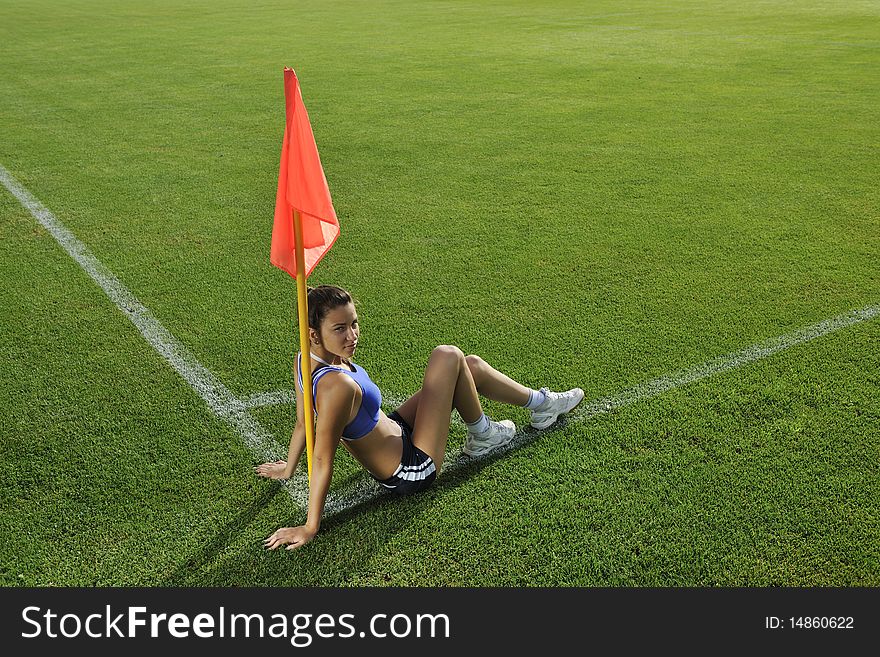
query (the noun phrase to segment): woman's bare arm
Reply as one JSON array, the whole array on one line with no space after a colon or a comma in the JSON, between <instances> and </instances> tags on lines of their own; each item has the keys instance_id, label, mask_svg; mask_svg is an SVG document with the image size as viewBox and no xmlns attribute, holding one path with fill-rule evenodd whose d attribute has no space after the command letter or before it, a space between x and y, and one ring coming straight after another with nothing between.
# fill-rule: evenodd
<instances>
[{"instance_id":1,"label":"woman's bare arm","mask_svg":"<svg viewBox=\"0 0 880 657\"><path fill-rule=\"evenodd\" d=\"M308 516L305 524L298 527L279 529L265 540L266 548L273 549L288 544L287 549L298 548L311 540L318 532L332 477L334 456L342 436L342 431L349 421L359 390L357 385L349 376L325 376L318 385L318 391L321 402L316 431L309 494Z\"/></svg>"}]
</instances>

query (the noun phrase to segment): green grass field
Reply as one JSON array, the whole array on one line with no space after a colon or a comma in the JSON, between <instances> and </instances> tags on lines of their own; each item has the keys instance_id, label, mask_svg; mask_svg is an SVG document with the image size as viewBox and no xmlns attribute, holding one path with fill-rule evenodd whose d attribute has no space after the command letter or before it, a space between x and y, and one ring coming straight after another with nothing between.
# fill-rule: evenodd
<instances>
[{"instance_id":1,"label":"green grass field","mask_svg":"<svg viewBox=\"0 0 880 657\"><path fill-rule=\"evenodd\" d=\"M293 388L295 282L268 262L284 112L282 67L296 68L342 229L341 237L309 281L347 286L357 298L363 333L357 357L391 400L417 391L429 352L436 344L455 343L532 387L584 388L589 402L880 301L880 4L869 0L378 1L228 2L0 1L0 165L56 215L197 359L239 398ZM878 586L880 578L880 319L861 322L748 364L590 418L574 417L503 457L449 471L425 494L399 501L379 497L333 513L314 542L297 552L264 552L263 537L306 516L282 486L253 475L254 456L12 194L0 187L0 406L2 417L0 582L5 585L364 586ZM251 413L284 451L294 414L290 404L257 408ZM332 492L343 492L367 478L350 457L339 453ZM489 414L527 423L527 412L488 403ZM460 448L465 429L456 425L449 446Z\"/></svg>"}]
</instances>

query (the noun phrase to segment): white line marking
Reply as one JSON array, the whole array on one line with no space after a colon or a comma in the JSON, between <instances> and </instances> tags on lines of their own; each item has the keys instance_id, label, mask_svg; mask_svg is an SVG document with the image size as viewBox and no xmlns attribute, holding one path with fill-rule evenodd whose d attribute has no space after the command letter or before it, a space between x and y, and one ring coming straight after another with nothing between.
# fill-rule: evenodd
<instances>
[{"instance_id":1,"label":"white line marking","mask_svg":"<svg viewBox=\"0 0 880 657\"><path fill-rule=\"evenodd\" d=\"M0 181L99 285L107 295L135 325L144 337L200 395L216 415L236 430L256 457L265 461L283 457L280 448L257 420L250 415L248 408L292 401L292 391L285 390L254 395L243 401L236 397L152 316L149 312L58 219L23 187L0 164ZM880 304L844 313L835 317L723 356L717 357L695 367L655 379L612 396L595 400L569 414L569 421L581 422L622 407L748 364L844 328L873 319L880 314ZM367 475L345 489L330 495L325 506L325 517L369 501L384 493ZM453 471L476 461L492 458L533 441L542 433L526 426L519 430L509 445L479 458L466 457L459 447L448 450L443 470ZM304 476L299 476L285 484L289 494L302 510L307 509L308 491ZM403 401L389 398L389 403L396 406Z\"/></svg>"},{"instance_id":2,"label":"white line marking","mask_svg":"<svg viewBox=\"0 0 880 657\"><path fill-rule=\"evenodd\" d=\"M285 389L283 390L273 391L255 394L242 400L244 407L249 409L269 406L290 404L294 402L294 393L293 389Z\"/></svg>"},{"instance_id":3,"label":"white line marking","mask_svg":"<svg viewBox=\"0 0 880 657\"><path fill-rule=\"evenodd\" d=\"M123 284L93 255L91 251L44 206L13 178L14 177L0 164L0 181L56 240L67 253L77 262L136 327L147 341L203 399L212 411L239 434L247 447L258 460L271 461L287 457L272 436L247 410L244 404L234 395L177 340ZM300 482L285 486L292 498L304 508L307 502L307 491Z\"/></svg>"},{"instance_id":4,"label":"white line marking","mask_svg":"<svg viewBox=\"0 0 880 657\"><path fill-rule=\"evenodd\" d=\"M613 396L594 401L577 414L581 421L609 411L721 373L735 369L762 359L779 352L853 325L870 320L880 315L880 305L874 305L846 312L833 318L811 325L729 354L714 358L700 365L652 380Z\"/></svg>"}]
</instances>

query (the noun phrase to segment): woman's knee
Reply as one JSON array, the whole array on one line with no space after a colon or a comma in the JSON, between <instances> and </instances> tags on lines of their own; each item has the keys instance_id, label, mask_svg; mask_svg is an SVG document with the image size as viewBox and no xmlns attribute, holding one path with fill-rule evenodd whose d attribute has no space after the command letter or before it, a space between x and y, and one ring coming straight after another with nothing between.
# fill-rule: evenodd
<instances>
[{"instance_id":1,"label":"woman's knee","mask_svg":"<svg viewBox=\"0 0 880 657\"><path fill-rule=\"evenodd\" d=\"M452 345L438 345L432 352L432 359L439 359L455 361L460 361L464 359L464 354L459 347Z\"/></svg>"},{"instance_id":2,"label":"woman's knee","mask_svg":"<svg viewBox=\"0 0 880 657\"><path fill-rule=\"evenodd\" d=\"M478 381L481 372L485 362L482 358L476 355L469 355L465 357L465 361L470 372L475 381Z\"/></svg>"}]
</instances>

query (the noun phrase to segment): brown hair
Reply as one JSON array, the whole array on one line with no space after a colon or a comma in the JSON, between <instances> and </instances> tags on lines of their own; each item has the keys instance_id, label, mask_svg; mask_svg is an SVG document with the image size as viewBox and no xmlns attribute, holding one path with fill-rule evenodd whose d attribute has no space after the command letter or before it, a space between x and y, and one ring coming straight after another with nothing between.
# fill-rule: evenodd
<instances>
[{"instance_id":1,"label":"brown hair","mask_svg":"<svg viewBox=\"0 0 880 657\"><path fill-rule=\"evenodd\" d=\"M314 288L308 287L308 303L309 315L308 319L309 327L320 331L321 323L329 311L333 309L353 302L351 294L345 290L336 286L328 285L320 285Z\"/></svg>"}]
</instances>

